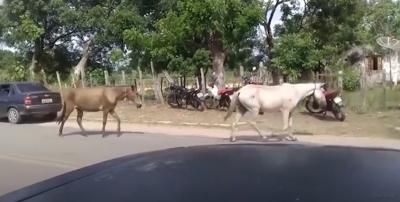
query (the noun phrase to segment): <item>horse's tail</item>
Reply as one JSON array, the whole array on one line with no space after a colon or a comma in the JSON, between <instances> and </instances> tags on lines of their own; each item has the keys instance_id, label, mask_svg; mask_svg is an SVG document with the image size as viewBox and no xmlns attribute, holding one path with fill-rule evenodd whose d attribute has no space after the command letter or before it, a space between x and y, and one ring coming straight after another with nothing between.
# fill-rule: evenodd
<instances>
[{"instance_id":1,"label":"horse's tail","mask_svg":"<svg viewBox=\"0 0 400 202\"><path fill-rule=\"evenodd\" d=\"M66 108L66 103L67 102L63 101L62 109L61 110L61 114L57 116L57 123L60 124L63 120L65 116Z\"/></svg>"},{"instance_id":2,"label":"horse's tail","mask_svg":"<svg viewBox=\"0 0 400 202\"><path fill-rule=\"evenodd\" d=\"M225 117L224 116L224 121L226 121L232 114L238 104L241 104L239 103L238 102L238 97L240 93L241 92L235 92L232 96L231 98L231 102L229 108Z\"/></svg>"}]
</instances>

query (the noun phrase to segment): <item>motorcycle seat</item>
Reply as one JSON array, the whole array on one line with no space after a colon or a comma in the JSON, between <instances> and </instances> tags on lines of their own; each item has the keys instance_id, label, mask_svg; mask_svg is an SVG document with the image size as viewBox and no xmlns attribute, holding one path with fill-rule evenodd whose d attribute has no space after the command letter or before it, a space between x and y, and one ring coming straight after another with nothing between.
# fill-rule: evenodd
<instances>
[{"instance_id":1,"label":"motorcycle seat","mask_svg":"<svg viewBox=\"0 0 400 202\"><path fill-rule=\"evenodd\" d=\"M324 94L327 100L328 99L333 99L334 98L338 95L338 91L336 90L328 90L324 92Z\"/></svg>"},{"instance_id":2,"label":"motorcycle seat","mask_svg":"<svg viewBox=\"0 0 400 202\"><path fill-rule=\"evenodd\" d=\"M233 94L235 90L231 88L222 88L224 89L219 89L218 92L219 95L228 94L229 95Z\"/></svg>"}]
</instances>

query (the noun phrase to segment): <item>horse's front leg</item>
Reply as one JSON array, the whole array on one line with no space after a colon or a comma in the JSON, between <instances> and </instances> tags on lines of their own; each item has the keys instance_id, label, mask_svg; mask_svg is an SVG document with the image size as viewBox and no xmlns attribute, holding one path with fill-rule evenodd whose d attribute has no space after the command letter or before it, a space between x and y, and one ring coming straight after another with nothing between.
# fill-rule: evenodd
<instances>
[{"instance_id":1,"label":"horse's front leg","mask_svg":"<svg viewBox=\"0 0 400 202\"><path fill-rule=\"evenodd\" d=\"M284 138L290 141L295 141L298 139L293 136L293 131L292 127L293 123L293 112L288 110L289 111L284 110L286 111L282 111L283 121L283 125Z\"/></svg>"},{"instance_id":2,"label":"horse's front leg","mask_svg":"<svg viewBox=\"0 0 400 202\"><path fill-rule=\"evenodd\" d=\"M106 122L107 124L108 113L110 112L106 111L103 111L103 120L102 131L103 135L101 136L106 137L107 136L105 132Z\"/></svg>"},{"instance_id":3,"label":"horse's front leg","mask_svg":"<svg viewBox=\"0 0 400 202\"><path fill-rule=\"evenodd\" d=\"M82 132L82 135L86 137L88 136L86 133L86 132L82 125L83 111L78 109L77 110L77 122Z\"/></svg>"},{"instance_id":4,"label":"horse's front leg","mask_svg":"<svg viewBox=\"0 0 400 202\"><path fill-rule=\"evenodd\" d=\"M117 121L118 126L117 127L118 137L121 136L121 130L120 126L121 122L119 117L115 112L113 109L111 112L110 110L110 113Z\"/></svg>"}]
</instances>

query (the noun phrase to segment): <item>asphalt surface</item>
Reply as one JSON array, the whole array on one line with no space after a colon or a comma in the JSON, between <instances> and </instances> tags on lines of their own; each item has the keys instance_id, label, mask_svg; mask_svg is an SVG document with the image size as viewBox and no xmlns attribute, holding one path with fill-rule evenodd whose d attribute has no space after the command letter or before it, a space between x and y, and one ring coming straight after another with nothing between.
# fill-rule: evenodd
<instances>
[{"instance_id":1,"label":"asphalt surface","mask_svg":"<svg viewBox=\"0 0 400 202\"><path fill-rule=\"evenodd\" d=\"M0 195L4 194L23 187L85 166L126 155L170 148L186 146L227 143L227 141L219 138L180 136L165 135L165 133L174 133L174 131L162 131L158 134L144 131L125 132L120 138L111 133L108 137L103 138L101 134L95 130L89 131L89 137L82 136L77 128L67 127L64 131L67 136L61 137L57 137L58 126L54 123L48 123L44 124L34 123L17 125L13 125L0 121ZM101 123L98 123L95 128L100 128Z\"/></svg>"},{"instance_id":2,"label":"asphalt surface","mask_svg":"<svg viewBox=\"0 0 400 202\"><path fill-rule=\"evenodd\" d=\"M12 125L5 122L0 122L0 195L55 176L80 168L100 162L119 157L132 154L185 146L216 144L227 144L230 131L226 129L170 126L122 123L123 136L119 137L114 133L110 132L108 137L102 138L101 127L101 122L92 122L85 120L83 124L88 131L88 137L82 136L75 120L67 122L63 137L58 137L58 126L55 122L47 123L29 123L18 125ZM300 144L333 145L400 149L400 140L375 137L351 136L332 136L320 134L314 136L296 135ZM265 143L266 141L260 138L255 131L242 131L238 135L238 142ZM116 123L108 121L106 130L113 131L116 127Z\"/></svg>"}]
</instances>

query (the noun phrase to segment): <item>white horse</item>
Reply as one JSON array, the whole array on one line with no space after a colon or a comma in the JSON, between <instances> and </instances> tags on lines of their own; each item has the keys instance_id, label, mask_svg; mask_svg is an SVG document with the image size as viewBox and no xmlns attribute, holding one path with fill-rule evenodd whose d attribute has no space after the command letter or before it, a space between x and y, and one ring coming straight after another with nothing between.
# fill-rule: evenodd
<instances>
[{"instance_id":1,"label":"white horse","mask_svg":"<svg viewBox=\"0 0 400 202\"><path fill-rule=\"evenodd\" d=\"M276 86L250 85L246 85L234 94L233 94L230 107L227 114L224 119L226 119L230 117L236 108L236 116L232 124L230 141L237 141L234 133L237 128L237 124L244 115L249 115L254 118L261 112L281 112L283 117L283 131L286 132L289 128L289 134L284 137L294 141L297 139L292 136L293 112L300 101L312 94L322 106L326 106L326 102L324 94L323 83L313 83L291 84L286 83ZM263 139L267 138L267 135L263 136L255 121L248 121L247 123L251 125Z\"/></svg>"}]
</instances>

